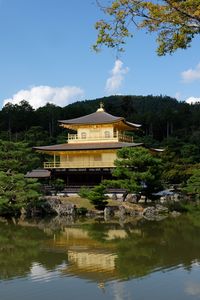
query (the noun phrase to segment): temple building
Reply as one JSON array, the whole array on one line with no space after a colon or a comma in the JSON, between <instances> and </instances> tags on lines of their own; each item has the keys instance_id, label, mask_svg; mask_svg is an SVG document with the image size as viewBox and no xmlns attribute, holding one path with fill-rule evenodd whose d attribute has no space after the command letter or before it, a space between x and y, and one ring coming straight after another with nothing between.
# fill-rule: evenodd
<instances>
[{"instance_id":1,"label":"temple building","mask_svg":"<svg viewBox=\"0 0 200 300\"><path fill-rule=\"evenodd\" d=\"M114 162L117 157L117 150L126 147L134 147L142 145L141 143L134 143L132 136L125 132L137 130L141 127L141 125L128 122L122 117L113 116L105 111L102 102L96 112L77 118L59 121L60 125L65 128L74 133L68 133L68 135L66 143L62 144L48 146L34 147L36 151L49 155L50 157L49 161L44 162L44 169L50 170L52 175L64 179L67 185L71 186L76 185L93 185L99 183L103 179L111 178L112 169L115 167Z\"/></svg>"}]
</instances>

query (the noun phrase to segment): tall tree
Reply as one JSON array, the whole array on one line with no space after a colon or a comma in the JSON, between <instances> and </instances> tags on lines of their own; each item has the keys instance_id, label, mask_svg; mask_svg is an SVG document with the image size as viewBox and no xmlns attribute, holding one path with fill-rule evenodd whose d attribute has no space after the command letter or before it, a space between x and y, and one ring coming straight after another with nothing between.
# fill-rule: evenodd
<instances>
[{"instance_id":1,"label":"tall tree","mask_svg":"<svg viewBox=\"0 0 200 300\"><path fill-rule=\"evenodd\" d=\"M23 173L27 172L27 171L40 166L40 160L39 156L35 153L33 153L32 149L25 143L19 142L17 143L8 141L4 141L0 140L0 171L5 171L5 172L9 170L11 171Z\"/></svg>"},{"instance_id":2,"label":"tall tree","mask_svg":"<svg viewBox=\"0 0 200 300\"><path fill-rule=\"evenodd\" d=\"M33 203L39 199L40 193L40 184L34 179L24 179L24 174L8 174L0 171L0 215L8 215L19 214L22 207L26 208L25 207L31 203Z\"/></svg>"},{"instance_id":3,"label":"tall tree","mask_svg":"<svg viewBox=\"0 0 200 300\"><path fill-rule=\"evenodd\" d=\"M158 55L164 55L167 53L172 53L180 48L184 49L188 47L194 37L200 33L200 0L165 0L161 1L157 0L118 0L106 1L105 7L101 0L96 1L106 15L106 19L100 20L96 22L96 28L98 31L98 35L94 49L98 50L101 45L105 45L109 47L116 47L120 50L123 50L122 47L127 37L133 37L133 31L130 25L134 25L138 29L145 29L149 32L155 32L158 34L157 38L158 46L157 51Z\"/></svg>"},{"instance_id":4,"label":"tall tree","mask_svg":"<svg viewBox=\"0 0 200 300\"><path fill-rule=\"evenodd\" d=\"M149 150L142 147L132 148L127 147L119 150L118 153L118 157L115 163L116 167L113 172L113 176L117 178L114 180L105 181L105 184L111 187L119 187L124 189L128 192L133 192L137 193L140 192L144 192L148 194L152 192L161 186L160 180L161 166L161 159L151 154Z\"/></svg>"}]
</instances>

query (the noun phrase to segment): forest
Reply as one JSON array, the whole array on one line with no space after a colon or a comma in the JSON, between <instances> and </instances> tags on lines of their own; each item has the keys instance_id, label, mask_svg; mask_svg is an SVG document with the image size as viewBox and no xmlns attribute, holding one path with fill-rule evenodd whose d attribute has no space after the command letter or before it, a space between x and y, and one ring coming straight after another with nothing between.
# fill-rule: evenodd
<instances>
[{"instance_id":1,"label":"forest","mask_svg":"<svg viewBox=\"0 0 200 300\"><path fill-rule=\"evenodd\" d=\"M167 138L175 138L184 142L189 143L199 144L200 116L200 103L191 105L184 102L180 102L173 98L166 96L113 96L101 98L93 100L78 101L65 107L61 107L48 103L46 105L35 110L30 105L26 100L22 100L19 104L13 104L9 103L4 106L0 112L0 138L3 140L32 142L37 144L38 140L44 143L53 143L62 138L63 133L57 122L59 120L74 118L94 112L98 107L101 100L104 104L105 110L109 113L118 116L124 116L128 121L142 124L142 137L151 138L153 143L159 144L165 143ZM35 135L36 131L38 134L37 138Z\"/></svg>"},{"instance_id":2,"label":"forest","mask_svg":"<svg viewBox=\"0 0 200 300\"><path fill-rule=\"evenodd\" d=\"M181 186L185 192L193 194L200 195L200 103L192 104L188 104L184 102L180 102L168 96L125 96L111 96L92 100L78 101L65 107L61 107L48 103L44 106L34 110L27 101L23 100L18 104L7 103L0 112L0 201L8 210L8 202L11 204L16 202L16 195L20 190L22 202L33 201L38 198L39 192L39 184L33 181L28 180L25 184L21 175L35 168L41 167L45 157L32 151L32 146L38 146L62 143L67 142L67 130L58 126L58 120L71 119L95 112L101 101L103 101L106 112L116 116L123 116L127 121L142 124L141 130L134 133L134 142L143 142L147 147L164 148L165 150L161 157L162 163L161 181L164 188L173 185ZM5 176L6 172L13 175L9 178ZM24 194L24 185L29 187ZM12 193L10 189L13 183L13 188Z\"/></svg>"}]
</instances>

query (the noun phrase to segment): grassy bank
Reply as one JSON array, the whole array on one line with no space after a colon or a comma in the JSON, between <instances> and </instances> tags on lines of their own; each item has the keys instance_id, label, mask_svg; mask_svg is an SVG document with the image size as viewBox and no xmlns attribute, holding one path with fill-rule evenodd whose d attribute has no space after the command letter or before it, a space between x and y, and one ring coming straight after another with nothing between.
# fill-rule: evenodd
<instances>
[{"instance_id":1,"label":"grassy bank","mask_svg":"<svg viewBox=\"0 0 200 300\"><path fill-rule=\"evenodd\" d=\"M82 198L79 196L72 195L74 196L62 197L61 199L63 203L67 203L76 205L77 208L83 207L88 209L89 210L93 210L95 209L94 205L91 204L89 200L85 198ZM116 200L108 199L108 205L111 206L118 206L122 203Z\"/></svg>"}]
</instances>

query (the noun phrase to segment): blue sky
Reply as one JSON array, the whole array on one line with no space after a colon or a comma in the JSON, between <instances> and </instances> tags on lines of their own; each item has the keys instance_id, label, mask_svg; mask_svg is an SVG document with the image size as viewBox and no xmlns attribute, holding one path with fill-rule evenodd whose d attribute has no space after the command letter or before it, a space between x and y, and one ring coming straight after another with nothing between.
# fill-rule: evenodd
<instances>
[{"instance_id":1,"label":"blue sky","mask_svg":"<svg viewBox=\"0 0 200 300\"><path fill-rule=\"evenodd\" d=\"M158 95L169 95L183 101L193 98L193 101L200 100L200 72L199 37L192 42L191 48L178 51L174 54L163 57L158 57L155 51L156 47L155 36L137 31L133 39L128 40L125 53L116 59L116 51L104 48L98 55L90 48L96 37L94 22L103 16L93 0L0 0L0 108L7 102L17 103L25 98L32 106L37 107L44 105L48 101L63 106L78 100L92 99L113 94L145 95L149 94Z\"/></svg>"}]
</instances>

